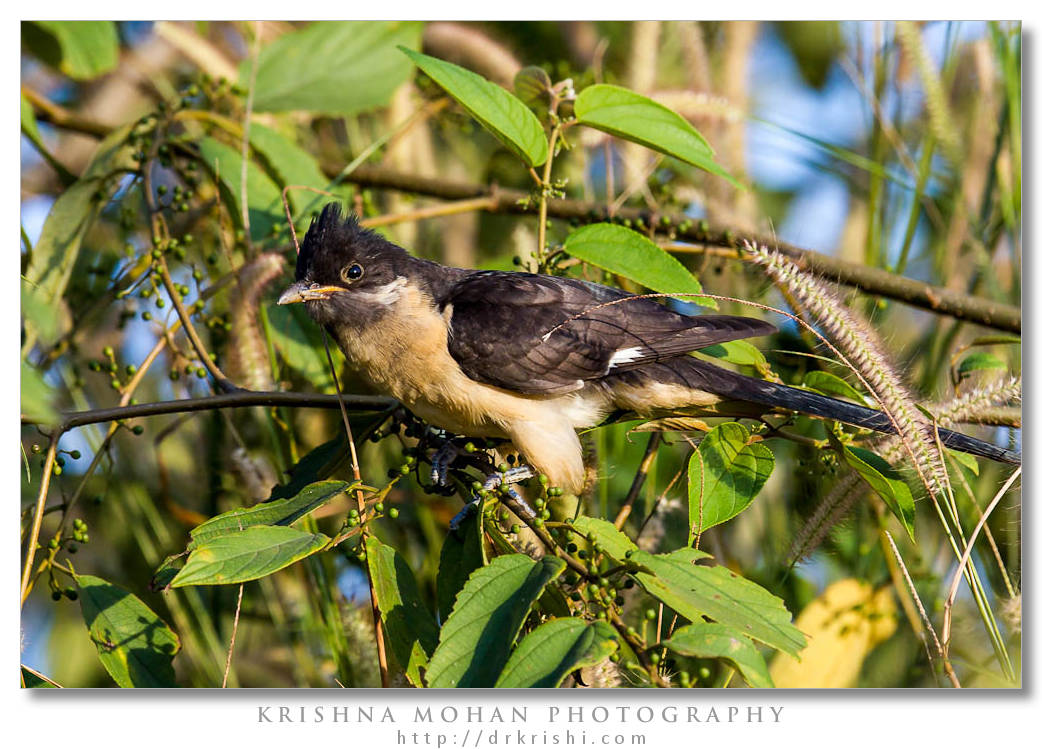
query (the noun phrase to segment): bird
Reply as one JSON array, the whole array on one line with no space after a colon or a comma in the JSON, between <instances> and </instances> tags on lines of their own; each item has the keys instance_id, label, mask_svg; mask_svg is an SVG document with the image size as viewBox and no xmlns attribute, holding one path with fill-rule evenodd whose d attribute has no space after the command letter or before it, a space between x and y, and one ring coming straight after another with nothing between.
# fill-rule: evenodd
<instances>
[{"instance_id":1,"label":"bird","mask_svg":"<svg viewBox=\"0 0 1042 749\"><path fill-rule=\"evenodd\" d=\"M296 257L295 280L278 299L278 304L303 303L312 320L326 329L359 377L378 393L395 398L423 421L456 435L509 441L525 462L484 485L545 475L550 485L571 493L580 493L587 478L578 433L621 413L647 419L693 411L752 417L777 411L803 413L885 433L895 432L889 417L877 410L805 390L740 374L689 355L710 345L771 334L776 327L760 319L718 314L685 315L651 299L589 281L516 271L471 270L446 266L414 256L330 203L312 221ZM949 447L1002 462L1020 463L1019 454L960 433L940 428L939 437ZM444 482L444 463L452 454L432 461L432 472Z\"/></svg>"}]
</instances>

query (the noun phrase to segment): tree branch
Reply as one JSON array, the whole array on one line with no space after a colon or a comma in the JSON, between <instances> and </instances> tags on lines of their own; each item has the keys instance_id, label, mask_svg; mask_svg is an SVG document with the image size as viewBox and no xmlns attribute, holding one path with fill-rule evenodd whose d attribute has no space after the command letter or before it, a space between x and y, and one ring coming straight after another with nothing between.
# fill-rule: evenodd
<instances>
[{"instance_id":1,"label":"tree branch","mask_svg":"<svg viewBox=\"0 0 1042 749\"><path fill-rule=\"evenodd\" d=\"M232 392L198 398L174 400L64 413L59 426L59 432L90 424L168 414L256 406L284 406L308 408L339 409L340 403L336 395L313 394L292 392L236 390ZM343 402L347 405L368 410L385 410L398 405L396 400L379 396L363 395L343 395ZM41 423L22 415L21 424L28 425Z\"/></svg>"},{"instance_id":2,"label":"tree branch","mask_svg":"<svg viewBox=\"0 0 1042 749\"><path fill-rule=\"evenodd\" d=\"M660 232L673 232L677 240L703 245L736 248L745 240L775 249L795 262L800 268L832 281L940 314L984 326L1019 334L1021 330L1021 310L1016 306L961 293L871 267L829 256L767 237L711 228L701 221L693 222L683 215L659 216L647 210L631 207L621 207L613 215L618 220L643 221L646 226ZM482 209L492 213L537 214L539 205L533 200L526 204L519 201L531 196L524 191L401 173L371 165L359 165L344 181L367 187L395 190L450 200L490 199ZM609 220L609 207L604 204L564 198L548 200L547 213L551 217L587 222ZM339 167L323 165L328 175L340 174Z\"/></svg>"}]
</instances>

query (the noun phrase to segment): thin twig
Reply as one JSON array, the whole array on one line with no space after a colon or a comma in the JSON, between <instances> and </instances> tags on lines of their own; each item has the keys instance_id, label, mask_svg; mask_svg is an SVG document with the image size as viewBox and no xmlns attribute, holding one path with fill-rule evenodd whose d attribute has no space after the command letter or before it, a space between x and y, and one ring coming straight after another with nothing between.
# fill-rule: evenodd
<instances>
[{"instance_id":1,"label":"thin twig","mask_svg":"<svg viewBox=\"0 0 1042 749\"><path fill-rule=\"evenodd\" d=\"M216 364L210 356L190 319L190 314L185 307L178 291L169 272L165 257L161 257L158 262L161 281L171 299L182 326L200 361L214 379L219 390L230 392L238 389Z\"/></svg>"},{"instance_id":2,"label":"thin twig","mask_svg":"<svg viewBox=\"0 0 1042 749\"><path fill-rule=\"evenodd\" d=\"M368 563L365 565L370 599L382 688L388 688L390 683L381 616L370 569ZM328 364L334 384L341 413L345 427L350 453L353 478L361 484L361 473L351 426L342 396L339 380L330 350L328 336L323 327L323 341ZM366 508L363 490L359 487L356 491L356 500L359 513L364 522ZM363 550L367 547L366 541L369 535L367 526L363 526L361 542Z\"/></svg>"},{"instance_id":3,"label":"thin twig","mask_svg":"<svg viewBox=\"0 0 1042 749\"><path fill-rule=\"evenodd\" d=\"M614 521L615 527L621 530L632 510L633 505L645 482L652 463L657 453L661 440L661 432L654 432L649 439L644 456L625 499Z\"/></svg>"},{"instance_id":4,"label":"thin twig","mask_svg":"<svg viewBox=\"0 0 1042 749\"><path fill-rule=\"evenodd\" d=\"M363 219L359 221L360 225L367 228L373 228L426 219L447 216L476 211L486 210L498 204L498 199L493 196L484 197L451 202L418 209L403 213L382 215Z\"/></svg>"},{"instance_id":5,"label":"thin twig","mask_svg":"<svg viewBox=\"0 0 1042 749\"><path fill-rule=\"evenodd\" d=\"M23 606L31 588L31 581L33 564L35 559L36 549L43 518L45 505L56 454L57 446L63 432L59 427L52 435L50 444L45 457L45 466L40 488L38 494L32 528L29 535L26 557L21 580L21 603Z\"/></svg>"},{"instance_id":6,"label":"thin twig","mask_svg":"<svg viewBox=\"0 0 1042 749\"><path fill-rule=\"evenodd\" d=\"M231 668L232 656L234 651L243 595L244 583L240 583L238 591L238 595L233 624L222 682L222 689L227 687L227 682Z\"/></svg>"}]
</instances>

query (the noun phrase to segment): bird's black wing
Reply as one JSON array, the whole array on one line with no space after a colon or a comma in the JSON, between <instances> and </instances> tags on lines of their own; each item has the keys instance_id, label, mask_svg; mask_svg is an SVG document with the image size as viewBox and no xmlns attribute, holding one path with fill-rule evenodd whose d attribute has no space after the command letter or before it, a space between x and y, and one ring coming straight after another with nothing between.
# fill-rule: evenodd
<instances>
[{"instance_id":1,"label":"bird's black wing","mask_svg":"<svg viewBox=\"0 0 1042 749\"><path fill-rule=\"evenodd\" d=\"M685 316L651 300L637 298L619 290L583 281L531 274L488 271L475 273L458 282L440 302L449 315L449 351L469 377L484 383L528 394L566 393L581 388L586 381L686 354L701 347L737 339L762 335L775 331L769 323L749 318L721 315Z\"/></svg>"}]
</instances>

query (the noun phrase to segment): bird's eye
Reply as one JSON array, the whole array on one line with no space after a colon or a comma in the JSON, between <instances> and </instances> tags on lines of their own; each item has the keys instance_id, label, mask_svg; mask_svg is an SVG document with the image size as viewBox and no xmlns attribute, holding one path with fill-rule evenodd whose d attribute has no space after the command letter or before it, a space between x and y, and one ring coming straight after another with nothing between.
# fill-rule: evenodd
<instances>
[{"instance_id":1,"label":"bird's eye","mask_svg":"<svg viewBox=\"0 0 1042 749\"><path fill-rule=\"evenodd\" d=\"M341 271L341 277L344 282L349 283L357 280L361 278L364 272L362 266L356 263L345 267Z\"/></svg>"}]
</instances>

